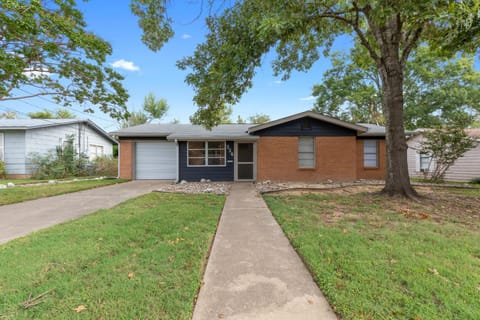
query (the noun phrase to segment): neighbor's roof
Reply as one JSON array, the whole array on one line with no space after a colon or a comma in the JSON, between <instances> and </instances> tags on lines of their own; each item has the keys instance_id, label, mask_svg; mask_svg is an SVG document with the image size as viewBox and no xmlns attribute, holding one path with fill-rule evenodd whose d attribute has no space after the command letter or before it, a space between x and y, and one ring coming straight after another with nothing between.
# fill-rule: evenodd
<instances>
[{"instance_id":1,"label":"neighbor's roof","mask_svg":"<svg viewBox=\"0 0 480 320\"><path fill-rule=\"evenodd\" d=\"M206 139L215 140L223 140L227 139L236 140L255 140L259 137L249 135L247 131L251 124L223 124L212 128L212 130L208 130L199 125L183 124L145 124L137 126L130 127L114 132L110 132L111 135L115 135L121 137L164 137L168 140L202 140Z\"/></svg>"},{"instance_id":2,"label":"neighbor's roof","mask_svg":"<svg viewBox=\"0 0 480 320\"><path fill-rule=\"evenodd\" d=\"M480 128L475 128L471 129L465 129L465 131L467 134L469 136L473 138L480 138ZM413 131L413 132L415 136L421 135L423 133L428 131L432 131L435 129L427 128L420 128Z\"/></svg>"},{"instance_id":3,"label":"neighbor's roof","mask_svg":"<svg viewBox=\"0 0 480 320\"><path fill-rule=\"evenodd\" d=\"M357 131L359 133L363 133L367 132L368 128L358 125L347 122L337 119L322 115L316 112L312 111L307 111L299 113L293 115L276 120L272 121L262 124L251 126L247 132L252 133L291 121L306 117L314 118L315 119L336 125L349 129Z\"/></svg>"},{"instance_id":4,"label":"neighbor's roof","mask_svg":"<svg viewBox=\"0 0 480 320\"><path fill-rule=\"evenodd\" d=\"M359 136L366 137L384 137L385 135L385 127L380 125L365 123L359 123L357 124L368 129L368 131L360 134Z\"/></svg>"},{"instance_id":5,"label":"neighbor's roof","mask_svg":"<svg viewBox=\"0 0 480 320\"><path fill-rule=\"evenodd\" d=\"M117 142L105 131L89 119L0 119L0 130L4 131L21 130L28 130L44 128L58 126L68 125L81 123L86 125L90 127L98 133L106 138L112 142L116 144Z\"/></svg>"}]
</instances>

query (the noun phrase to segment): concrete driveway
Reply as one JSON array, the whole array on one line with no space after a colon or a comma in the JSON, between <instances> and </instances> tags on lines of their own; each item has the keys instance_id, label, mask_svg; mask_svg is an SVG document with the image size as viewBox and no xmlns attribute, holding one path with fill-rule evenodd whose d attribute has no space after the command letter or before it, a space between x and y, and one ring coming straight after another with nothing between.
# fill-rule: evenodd
<instances>
[{"instance_id":1,"label":"concrete driveway","mask_svg":"<svg viewBox=\"0 0 480 320\"><path fill-rule=\"evenodd\" d=\"M150 192L158 188L161 184L170 183L170 181L154 180L140 180L103 187L57 196L49 197L10 205L0 206L0 244L7 242L12 239L20 237L41 229L74 219L101 209L110 208L124 201Z\"/></svg>"}]
</instances>

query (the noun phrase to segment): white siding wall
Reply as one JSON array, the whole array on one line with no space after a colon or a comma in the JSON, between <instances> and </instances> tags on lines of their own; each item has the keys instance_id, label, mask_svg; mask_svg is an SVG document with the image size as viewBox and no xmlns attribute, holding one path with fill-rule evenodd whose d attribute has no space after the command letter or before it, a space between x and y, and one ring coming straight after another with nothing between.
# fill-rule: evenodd
<instances>
[{"instance_id":1,"label":"white siding wall","mask_svg":"<svg viewBox=\"0 0 480 320\"><path fill-rule=\"evenodd\" d=\"M444 179L447 181L451 181L468 182L474 178L480 177L480 145L477 145L477 147L467 152L452 165L446 173ZM420 172L419 165L419 155L415 148L418 148L423 138L420 134L408 140L408 146L407 157L410 177L419 178L423 178L424 176L422 172Z\"/></svg>"},{"instance_id":2,"label":"white siding wall","mask_svg":"<svg viewBox=\"0 0 480 320\"><path fill-rule=\"evenodd\" d=\"M475 178L480 178L480 145L477 145L475 148L465 153L463 157L459 158L448 170L445 175L445 180L450 181L457 181L468 182Z\"/></svg>"},{"instance_id":3,"label":"white siding wall","mask_svg":"<svg viewBox=\"0 0 480 320\"><path fill-rule=\"evenodd\" d=\"M74 135L74 147L77 152L84 155L88 158L89 154L89 145L92 144L104 146L104 155L112 155L112 142L89 127L84 124L75 124L66 125L27 130L26 135L26 145L27 167L28 165L28 160L34 152L43 155L44 155L53 150L58 146L62 144L62 141L65 141L67 135ZM80 139L78 138L80 133Z\"/></svg>"},{"instance_id":4,"label":"white siding wall","mask_svg":"<svg viewBox=\"0 0 480 320\"><path fill-rule=\"evenodd\" d=\"M42 155L46 154L50 151L55 149L55 148L63 143L61 142L66 140L66 135L74 135L74 145L76 150L78 151L78 124L70 124L66 125L27 130L26 133L27 148L26 151L27 157L32 153L38 153Z\"/></svg>"},{"instance_id":5,"label":"white siding wall","mask_svg":"<svg viewBox=\"0 0 480 320\"><path fill-rule=\"evenodd\" d=\"M25 159L25 135L24 131L8 131L4 133L4 157L6 166L6 170L7 174L26 174Z\"/></svg>"},{"instance_id":6,"label":"white siding wall","mask_svg":"<svg viewBox=\"0 0 480 320\"><path fill-rule=\"evenodd\" d=\"M113 146L111 141L105 137L99 134L95 131L89 127L85 126L84 125L85 130L84 132L85 142L85 147L86 155L89 156L91 151L90 149L90 145L94 145L103 146L103 151L105 156L111 156L113 152Z\"/></svg>"}]
</instances>

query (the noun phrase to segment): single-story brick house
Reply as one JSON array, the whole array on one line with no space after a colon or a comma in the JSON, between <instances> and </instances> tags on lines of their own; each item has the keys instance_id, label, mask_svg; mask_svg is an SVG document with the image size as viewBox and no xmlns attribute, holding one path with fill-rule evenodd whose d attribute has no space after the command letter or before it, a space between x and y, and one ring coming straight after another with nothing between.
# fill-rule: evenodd
<instances>
[{"instance_id":1,"label":"single-story brick house","mask_svg":"<svg viewBox=\"0 0 480 320\"><path fill-rule=\"evenodd\" d=\"M108 156L112 155L113 146L117 142L92 121L85 119L2 119L0 122L0 161L5 162L7 177L12 178L22 178L29 177L32 173L31 158L35 155L45 156L51 151L62 145L66 140L67 136L74 136L74 147L77 154L92 160L98 156Z\"/></svg>"},{"instance_id":2,"label":"single-story brick house","mask_svg":"<svg viewBox=\"0 0 480 320\"><path fill-rule=\"evenodd\" d=\"M226 124L217 126L210 131L200 126L188 124L147 124L128 128L110 133L119 138L119 174L121 178L134 179L165 179L193 181L208 179L215 181L304 181L317 182L329 180L340 181L350 181L360 179L384 179L386 170L385 127L368 124L354 124L332 118L311 111L307 111L259 125L245 124Z\"/></svg>"}]
</instances>

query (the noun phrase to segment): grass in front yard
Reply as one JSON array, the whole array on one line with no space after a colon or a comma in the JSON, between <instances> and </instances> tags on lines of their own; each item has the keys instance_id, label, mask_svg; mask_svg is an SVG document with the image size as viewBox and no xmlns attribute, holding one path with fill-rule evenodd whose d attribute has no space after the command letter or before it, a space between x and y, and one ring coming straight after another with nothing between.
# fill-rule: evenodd
<instances>
[{"instance_id":1,"label":"grass in front yard","mask_svg":"<svg viewBox=\"0 0 480 320\"><path fill-rule=\"evenodd\" d=\"M70 182L37 186L19 186L12 188L0 189L0 205L10 204L47 197L64 194L99 187L128 181L123 179L106 179L104 180L94 180Z\"/></svg>"},{"instance_id":2,"label":"grass in front yard","mask_svg":"<svg viewBox=\"0 0 480 320\"><path fill-rule=\"evenodd\" d=\"M429 194L432 198L419 203L390 198L367 192L356 193L354 188L347 188L336 192L325 192L317 194L284 194L266 195L265 199L276 218L296 249L303 258L320 287L336 311L345 319L480 319L480 203L477 193L455 189L454 194L447 189L422 189L422 193Z\"/></svg>"},{"instance_id":3,"label":"grass in front yard","mask_svg":"<svg viewBox=\"0 0 480 320\"><path fill-rule=\"evenodd\" d=\"M8 243L0 248L0 319L190 319L195 296L199 288L207 253L215 231L225 198L213 195L188 195L152 193L126 202L112 209L101 211L66 224L60 225ZM34 297L45 292L49 292L39 300L43 302L27 309L21 306L30 296Z\"/></svg>"}]
</instances>

